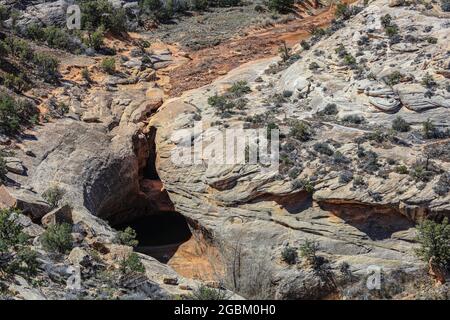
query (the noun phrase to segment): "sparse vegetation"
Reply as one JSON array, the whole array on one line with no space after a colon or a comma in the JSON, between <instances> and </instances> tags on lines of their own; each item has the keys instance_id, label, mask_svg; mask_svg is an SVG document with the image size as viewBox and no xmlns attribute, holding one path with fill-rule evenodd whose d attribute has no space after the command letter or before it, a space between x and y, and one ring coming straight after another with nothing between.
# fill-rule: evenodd
<instances>
[{"instance_id":1,"label":"sparse vegetation","mask_svg":"<svg viewBox=\"0 0 450 320\"><path fill-rule=\"evenodd\" d=\"M20 130L22 125L31 125L30 121L33 115L34 115L39 111L31 103L24 100L18 100L13 98L4 92L0 91L0 132L9 135L17 134Z\"/></svg>"},{"instance_id":2,"label":"sparse vegetation","mask_svg":"<svg viewBox=\"0 0 450 320\"><path fill-rule=\"evenodd\" d=\"M400 82L402 78L402 74L398 71L395 71L385 77L385 79L384 79L386 84L392 86L397 84L400 83Z\"/></svg>"},{"instance_id":3,"label":"sparse vegetation","mask_svg":"<svg viewBox=\"0 0 450 320\"><path fill-rule=\"evenodd\" d=\"M71 231L72 229L70 225L66 223L61 224L56 224L50 225L42 235L41 238L41 242L44 249L50 252L62 254L67 253L72 247L72 240Z\"/></svg>"},{"instance_id":4,"label":"sparse vegetation","mask_svg":"<svg viewBox=\"0 0 450 320\"><path fill-rule=\"evenodd\" d=\"M307 141L311 138L312 134L312 132L310 126L306 123L302 121L298 120L295 120L291 122L289 135L294 138L300 141Z\"/></svg>"},{"instance_id":5,"label":"sparse vegetation","mask_svg":"<svg viewBox=\"0 0 450 320\"><path fill-rule=\"evenodd\" d=\"M115 34L119 34L127 31L127 21L125 9L121 8L115 8L108 0L78 0L78 1L82 15L82 29L92 31L98 30L98 28L104 28L104 30L109 31Z\"/></svg>"},{"instance_id":6,"label":"sparse vegetation","mask_svg":"<svg viewBox=\"0 0 450 320\"><path fill-rule=\"evenodd\" d=\"M44 199L50 206L53 209L58 207L65 193L65 191L57 186L53 186L46 190L42 195Z\"/></svg>"},{"instance_id":7,"label":"sparse vegetation","mask_svg":"<svg viewBox=\"0 0 450 320\"><path fill-rule=\"evenodd\" d=\"M251 90L246 81L238 81L234 83L233 84L228 91L230 93L235 97L237 98L241 97L246 94L251 92Z\"/></svg>"},{"instance_id":8,"label":"sparse vegetation","mask_svg":"<svg viewBox=\"0 0 450 320\"><path fill-rule=\"evenodd\" d=\"M229 295L228 295L226 290L212 288L208 287L205 285L199 285L201 286L197 287L189 297L189 299L194 300L207 300L212 301L223 300L227 300L229 299Z\"/></svg>"},{"instance_id":9,"label":"sparse vegetation","mask_svg":"<svg viewBox=\"0 0 450 320\"><path fill-rule=\"evenodd\" d=\"M289 246L285 246L287 247L284 247L281 253L281 257L283 261L290 265L296 264L298 256L297 249Z\"/></svg>"},{"instance_id":10,"label":"sparse vegetation","mask_svg":"<svg viewBox=\"0 0 450 320\"><path fill-rule=\"evenodd\" d=\"M410 129L410 124L400 116L397 116L392 122L392 129L399 132L408 132Z\"/></svg>"},{"instance_id":11,"label":"sparse vegetation","mask_svg":"<svg viewBox=\"0 0 450 320\"><path fill-rule=\"evenodd\" d=\"M120 270L122 274L139 273L143 273L145 272L145 268L140 259L137 253L133 252L128 256L128 257L122 260L120 266Z\"/></svg>"},{"instance_id":12,"label":"sparse vegetation","mask_svg":"<svg viewBox=\"0 0 450 320\"><path fill-rule=\"evenodd\" d=\"M317 262L317 252L319 248L319 243L313 240L306 239L300 246L299 251L300 249L300 256L305 259L307 263L311 266L316 266Z\"/></svg>"},{"instance_id":13,"label":"sparse vegetation","mask_svg":"<svg viewBox=\"0 0 450 320\"><path fill-rule=\"evenodd\" d=\"M130 227L128 227L123 231L118 231L116 235L116 241L121 244L133 247L137 246L139 242L136 239L136 235L137 237L136 231Z\"/></svg>"},{"instance_id":14,"label":"sparse vegetation","mask_svg":"<svg viewBox=\"0 0 450 320\"><path fill-rule=\"evenodd\" d=\"M106 57L108 58L104 58L101 63L101 67L103 71L111 75L115 73L116 71L116 63L114 58L112 57Z\"/></svg>"},{"instance_id":15,"label":"sparse vegetation","mask_svg":"<svg viewBox=\"0 0 450 320\"><path fill-rule=\"evenodd\" d=\"M334 152L327 143L323 143L317 142L319 143L315 143L313 147L315 151L319 152L320 154L329 155L327 156L332 156Z\"/></svg>"},{"instance_id":16,"label":"sparse vegetation","mask_svg":"<svg viewBox=\"0 0 450 320\"><path fill-rule=\"evenodd\" d=\"M291 11L294 4L294 0L268 0L268 6L270 10L274 10L281 13L286 13Z\"/></svg>"},{"instance_id":17,"label":"sparse vegetation","mask_svg":"<svg viewBox=\"0 0 450 320\"><path fill-rule=\"evenodd\" d=\"M420 248L416 250L417 255L424 261L427 263L432 259L438 264L448 270L450 266L450 226L448 222L448 218L444 218L441 224L431 220L425 220L417 226L417 232L418 230L417 240L420 244Z\"/></svg>"}]
</instances>

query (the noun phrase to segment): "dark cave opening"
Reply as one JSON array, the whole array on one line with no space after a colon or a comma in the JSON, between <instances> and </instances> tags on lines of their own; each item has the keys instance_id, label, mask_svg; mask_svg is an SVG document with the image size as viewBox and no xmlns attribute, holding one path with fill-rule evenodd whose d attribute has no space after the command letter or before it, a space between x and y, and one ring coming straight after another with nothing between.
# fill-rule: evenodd
<instances>
[{"instance_id":1,"label":"dark cave opening","mask_svg":"<svg viewBox=\"0 0 450 320\"><path fill-rule=\"evenodd\" d=\"M192 235L188 224L186 218L177 212L159 212L140 217L125 224L115 227L119 230L123 230L127 227L133 228L136 232L139 243L135 249L136 251L153 257L161 262L166 263L173 255L177 250L179 246L190 239Z\"/></svg>"},{"instance_id":2,"label":"dark cave opening","mask_svg":"<svg viewBox=\"0 0 450 320\"><path fill-rule=\"evenodd\" d=\"M147 165L144 169L143 176L144 179L155 180L160 180L158 173L156 169L156 143L155 145L156 130L155 128L151 128L149 134L148 141L150 142L149 151L149 157L147 160Z\"/></svg>"}]
</instances>

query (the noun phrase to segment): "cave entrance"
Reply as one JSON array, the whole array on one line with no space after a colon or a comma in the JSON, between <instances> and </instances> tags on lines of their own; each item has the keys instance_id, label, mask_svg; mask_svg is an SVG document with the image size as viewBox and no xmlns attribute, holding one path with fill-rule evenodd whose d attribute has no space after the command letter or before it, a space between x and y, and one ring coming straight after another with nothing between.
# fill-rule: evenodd
<instances>
[{"instance_id":1,"label":"cave entrance","mask_svg":"<svg viewBox=\"0 0 450 320\"><path fill-rule=\"evenodd\" d=\"M191 239L192 235L187 222L186 218L177 212L158 212L138 218L129 222L124 225L117 226L117 229L122 230L129 226L135 230L137 234L138 245L135 249L136 251L153 257L163 263L167 263L176 252L181 245Z\"/></svg>"}]
</instances>

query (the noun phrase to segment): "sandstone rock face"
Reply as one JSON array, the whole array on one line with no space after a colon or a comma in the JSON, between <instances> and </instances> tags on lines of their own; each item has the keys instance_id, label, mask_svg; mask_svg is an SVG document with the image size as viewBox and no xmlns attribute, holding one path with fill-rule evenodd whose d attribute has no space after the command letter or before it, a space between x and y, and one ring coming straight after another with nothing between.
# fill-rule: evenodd
<instances>
[{"instance_id":1,"label":"sandstone rock face","mask_svg":"<svg viewBox=\"0 0 450 320\"><path fill-rule=\"evenodd\" d=\"M422 179L415 175L422 160L427 158L425 150L434 142L421 138L421 123L428 119L445 132L450 124L448 92L441 90L447 82L438 71L448 67L448 20L423 15L417 11L399 7L389 8L387 1L375 1L348 22L346 26L320 41L308 51L300 52L301 58L279 74L265 72L277 59L258 61L243 66L211 84L165 102L149 123L156 131L157 171L177 211L187 217L198 232L204 235L224 253L224 265L230 264L225 251L238 246L246 259L242 264L257 265L262 251L273 280L269 286L274 298L323 298L335 291L325 276L303 268L290 267L279 259L284 244L299 248L307 239L319 242L319 255L328 262L331 270L337 271L344 261L354 273L366 274L368 266L376 265L388 272L398 269L414 271L423 266L414 253L415 224L425 217L450 216L450 193L436 190L435 185L442 175L450 170L450 163L441 157L431 156L426 166L431 176ZM182 154L194 155L193 145L201 140L210 146L217 142L207 139L231 128L254 127L256 122L263 129L270 122L276 123L286 138L280 142L283 158L289 159L289 166L283 164L277 172L266 172L260 165L212 163L207 153L200 153L198 162L178 161ZM222 117L206 100L214 94L222 95L236 81L246 81L251 89L244 109L234 110ZM402 37L413 36L417 48L400 50L386 37L378 20L388 12L398 26ZM313 133L310 141L299 143L290 138L290 121L305 120ZM412 131L403 134L385 135L398 115L412 125ZM341 44L360 66L347 66L334 50ZM428 72L436 83L429 98L417 95L428 90L421 82ZM402 83L393 84L386 80L395 71L400 71ZM334 104L337 110L334 116L320 116L329 104ZM315 191L311 196L304 185L295 182L310 181ZM410 174L401 173L395 168L401 164L411 170ZM328 156L319 151L326 143L331 151ZM200 118L204 125L195 132L194 125ZM421 40L426 37L436 37L437 44ZM321 66L320 70L310 68L312 61ZM367 37L367 42L355 43L363 36ZM446 26L425 31L427 26ZM382 138L373 138L381 131Z\"/></svg>"}]
</instances>

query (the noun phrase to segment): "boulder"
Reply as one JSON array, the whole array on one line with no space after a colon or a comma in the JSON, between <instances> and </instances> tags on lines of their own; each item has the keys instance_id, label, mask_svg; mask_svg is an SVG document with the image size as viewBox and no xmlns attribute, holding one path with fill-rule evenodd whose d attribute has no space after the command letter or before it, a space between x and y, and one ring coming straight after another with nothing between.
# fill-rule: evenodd
<instances>
[{"instance_id":1,"label":"boulder","mask_svg":"<svg viewBox=\"0 0 450 320\"><path fill-rule=\"evenodd\" d=\"M73 223L72 214L72 208L68 205L67 204L63 206L55 209L45 215L41 220L42 225L47 226L45 227L55 224L59 224L66 223L71 224Z\"/></svg>"},{"instance_id":2,"label":"boulder","mask_svg":"<svg viewBox=\"0 0 450 320\"><path fill-rule=\"evenodd\" d=\"M41 196L27 189L22 189L10 188L3 185L0 188L0 208L8 208L15 207L21 210L25 214L30 216L34 220L38 220L42 218L45 214L51 210L49 205L43 200Z\"/></svg>"}]
</instances>

